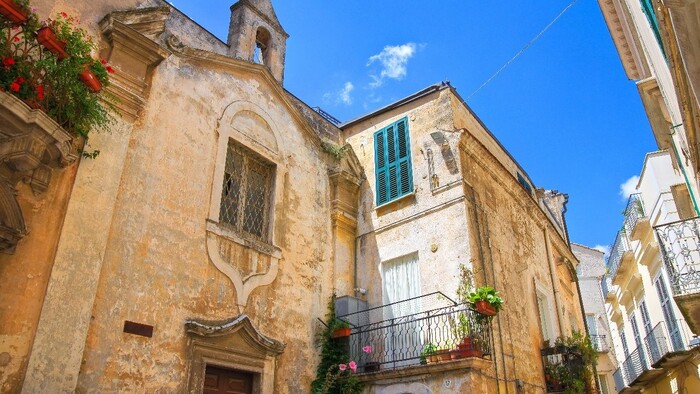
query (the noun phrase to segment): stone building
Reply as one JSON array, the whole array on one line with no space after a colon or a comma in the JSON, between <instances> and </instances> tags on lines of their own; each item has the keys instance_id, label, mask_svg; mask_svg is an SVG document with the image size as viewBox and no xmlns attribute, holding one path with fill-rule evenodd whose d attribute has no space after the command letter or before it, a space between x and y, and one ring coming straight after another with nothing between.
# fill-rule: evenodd
<instances>
[{"instance_id":1,"label":"stone building","mask_svg":"<svg viewBox=\"0 0 700 394\"><path fill-rule=\"evenodd\" d=\"M698 170L700 166L698 145L700 133L699 112L697 89L700 78L698 71L698 34L697 1L633 0L598 0L628 78L635 81L659 149L670 152L673 167L679 170L684 180L670 189L681 220L672 231L684 234L678 237L669 238L661 231L658 236L663 242L665 263L670 271L680 273L671 279L672 294L694 333L700 333L700 281L692 275L700 266L697 248L693 247L694 253L681 256L677 253L680 243L700 244L697 234L698 223L696 217L700 215Z\"/></svg>"},{"instance_id":2,"label":"stone building","mask_svg":"<svg viewBox=\"0 0 700 394\"><path fill-rule=\"evenodd\" d=\"M575 270L577 262L569 246L564 217L566 195L538 188L447 82L441 83L341 126L320 115L283 88L286 34L269 0L241 0L232 6L228 42L222 42L163 0L112 0L71 3L40 0L33 2L42 17L64 11L76 16L99 40L103 55L117 70L109 90L120 112L110 131L90 138L102 152L96 160L79 160L70 147L72 136L55 132L48 118L0 91L0 136L28 136L43 150L14 152L15 157L40 158L26 169L6 164L13 139L2 139L1 234L0 287L0 392L198 392L217 379L243 381L242 393L307 393L319 358L315 340L330 297L335 291L347 305L370 307L352 328L351 343L364 341L362 328L377 323L377 316L414 321L436 309L476 316L454 301L460 263L472 270L475 285L494 285L505 298L505 309L480 328L484 345L479 356L422 366L419 352L430 339L415 322L407 336L390 324L381 330L403 337L403 347L378 336L371 359L361 360L360 376L369 392L546 392L541 350L558 337L585 328ZM457 340L452 330L443 334L445 347ZM443 328L454 329L455 313Z\"/></svg>"},{"instance_id":3,"label":"stone building","mask_svg":"<svg viewBox=\"0 0 700 394\"><path fill-rule=\"evenodd\" d=\"M618 368L618 363L612 343L612 335L605 307L605 301L601 284L606 276L607 272L604 257L604 252L581 245L573 243L571 249L580 262L577 271L589 336L598 354L596 369L597 379L601 394L613 393L614 385L613 374Z\"/></svg>"},{"instance_id":4,"label":"stone building","mask_svg":"<svg viewBox=\"0 0 700 394\"><path fill-rule=\"evenodd\" d=\"M700 391L700 381L698 377L700 362L700 349L698 343L671 294L673 280L678 274L663 264L660 240L652 229L661 230L660 234L679 218L679 210L674 201L672 191L674 185L683 184L683 178L672 166L672 155L667 152L661 151L647 154L635 193L631 195L624 213L622 227L612 244L606 267L608 272L601 282L618 366L613 375L616 391L628 393L650 391L664 393Z\"/></svg>"}]
</instances>

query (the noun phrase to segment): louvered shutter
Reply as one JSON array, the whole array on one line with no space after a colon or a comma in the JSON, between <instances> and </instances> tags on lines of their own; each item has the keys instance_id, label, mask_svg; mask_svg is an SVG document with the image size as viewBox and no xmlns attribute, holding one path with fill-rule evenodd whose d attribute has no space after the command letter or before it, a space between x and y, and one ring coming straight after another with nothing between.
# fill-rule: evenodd
<instances>
[{"instance_id":1,"label":"louvered shutter","mask_svg":"<svg viewBox=\"0 0 700 394\"><path fill-rule=\"evenodd\" d=\"M375 157L377 200L377 205L383 204L413 191L409 135L407 119L403 119L375 133Z\"/></svg>"},{"instance_id":2,"label":"louvered shutter","mask_svg":"<svg viewBox=\"0 0 700 394\"><path fill-rule=\"evenodd\" d=\"M375 153L375 162L376 184L376 194L377 206L378 206L388 201L387 184L387 165L386 142L385 129L374 133Z\"/></svg>"}]
</instances>

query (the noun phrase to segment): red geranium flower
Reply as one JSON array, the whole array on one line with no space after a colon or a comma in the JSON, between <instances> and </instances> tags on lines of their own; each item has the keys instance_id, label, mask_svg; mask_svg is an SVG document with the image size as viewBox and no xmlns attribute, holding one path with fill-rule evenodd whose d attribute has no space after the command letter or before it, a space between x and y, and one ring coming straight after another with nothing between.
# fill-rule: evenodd
<instances>
[{"instance_id":1,"label":"red geranium flower","mask_svg":"<svg viewBox=\"0 0 700 394\"><path fill-rule=\"evenodd\" d=\"M8 58L3 59L3 65L7 68L15 64L15 59L11 57L6 57Z\"/></svg>"},{"instance_id":2,"label":"red geranium flower","mask_svg":"<svg viewBox=\"0 0 700 394\"><path fill-rule=\"evenodd\" d=\"M22 76L18 76L15 80L14 82L18 84L21 84L25 82L25 80Z\"/></svg>"},{"instance_id":3,"label":"red geranium flower","mask_svg":"<svg viewBox=\"0 0 700 394\"><path fill-rule=\"evenodd\" d=\"M19 92L20 88L20 85L18 83L14 82L10 85L10 90L14 92Z\"/></svg>"},{"instance_id":4,"label":"red geranium flower","mask_svg":"<svg viewBox=\"0 0 700 394\"><path fill-rule=\"evenodd\" d=\"M19 42L20 40L19 36L14 36L13 39L15 42Z\"/></svg>"},{"instance_id":5,"label":"red geranium flower","mask_svg":"<svg viewBox=\"0 0 700 394\"><path fill-rule=\"evenodd\" d=\"M60 15L64 17L64 18L68 18L68 14L65 12L60 12Z\"/></svg>"},{"instance_id":6,"label":"red geranium flower","mask_svg":"<svg viewBox=\"0 0 700 394\"><path fill-rule=\"evenodd\" d=\"M116 72L114 68L110 66L106 66L106 71L111 74L115 73Z\"/></svg>"},{"instance_id":7,"label":"red geranium flower","mask_svg":"<svg viewBox=\"0 0 700 394\"><path fill-rule=\"evenodd\" d=\"M38 85L40 86L37 86L37 97L39 100L43 100L44 98L44 89L42 85Z\"/></svg>"},{"instance_id":8,"label":"red geranium flower","mask_svg":"<svg viewBox=\"0 0 700 394\"><path fill-rule=\"evenodd\" d=\"M106 59L102 58L100 61L102 65L106 65L107 63Z\"/></svg>"}]
</instances>

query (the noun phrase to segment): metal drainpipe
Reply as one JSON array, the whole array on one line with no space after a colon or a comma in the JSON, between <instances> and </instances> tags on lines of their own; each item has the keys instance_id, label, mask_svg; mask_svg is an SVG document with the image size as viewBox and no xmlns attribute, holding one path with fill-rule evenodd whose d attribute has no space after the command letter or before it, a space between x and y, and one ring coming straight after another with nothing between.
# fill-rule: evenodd
<instances>
[{"instance_id":1,"label":"metal drainpipe","mask_svg":"<svg viewBox=\"0 0 700 394\"><path fill-rule=\"evenodd\" d=\"M688 189L689 193L696 215L696 216L700 216L700 210L697 203L693 190L689 181L688 176L683 164L674 140L672 136L676 134L676 129L684 124L680 123L671 127L671 133L669 134L671 137L671 142L676 160L683 174L686 185Z\"/></svg>"}]
</instances>

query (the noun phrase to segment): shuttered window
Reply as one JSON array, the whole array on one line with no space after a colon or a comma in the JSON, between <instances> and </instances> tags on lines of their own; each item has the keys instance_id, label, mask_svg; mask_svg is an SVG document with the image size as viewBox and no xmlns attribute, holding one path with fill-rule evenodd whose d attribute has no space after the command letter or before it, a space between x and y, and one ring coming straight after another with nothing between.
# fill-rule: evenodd
<instances>
[{"instance_id":1,"label":"shuttered window","mask_svg":"<svg viewBox=\"0 0 700 394\"><path fill-rule=\"evenodd\" d=\"M384 204L412 192L413 188L408 121L404 118L388 126L374 134L375 154L376 189L376 200L377 206Z\"/></svg>"}]
</instances>

